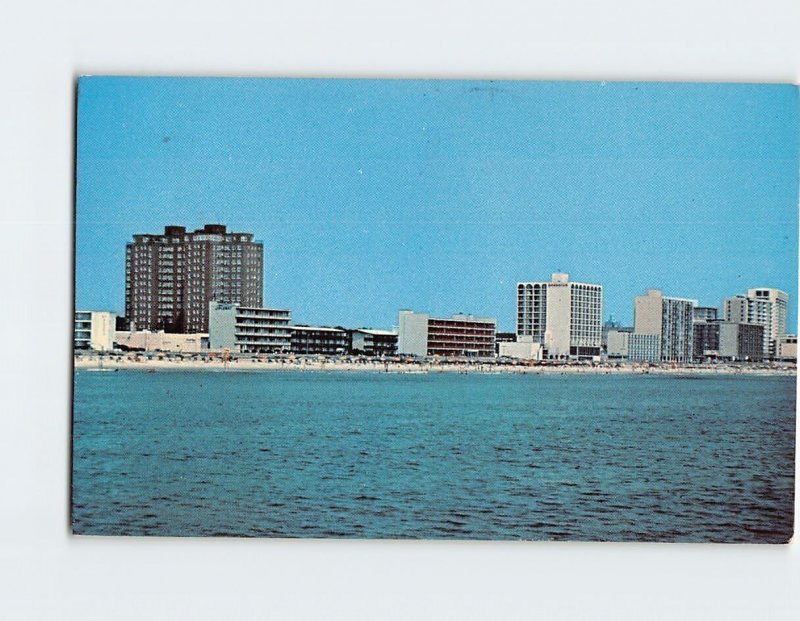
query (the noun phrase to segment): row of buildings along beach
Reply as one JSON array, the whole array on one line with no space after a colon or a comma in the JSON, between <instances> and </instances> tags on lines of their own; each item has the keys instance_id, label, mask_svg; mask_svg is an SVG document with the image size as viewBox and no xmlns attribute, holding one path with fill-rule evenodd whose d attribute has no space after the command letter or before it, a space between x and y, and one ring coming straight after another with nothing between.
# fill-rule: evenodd
<instances>
[{"instance_id":1,"label":"row of buildings along beach","mask_svg":"<svg viewBox=\"0 0 800 621\"><path fill-rule=\"evenodd\" d=\"M458 314L443 318L409 310L399 310L397 325L391 329L296 324L290 309L265 307L263 299L263 245L250 233L229 232L224 224L210 224L191 232L180 226L166 226L163 234L136 234L125 248L125 315L96 310L75 311L74 344L75 350L113 351L154 351L192 354L213 353L265 355L284 354L337 356L356 355L384 357L401 356L489 359L493 358L530 360L664 362L796 360L797 336L787 334L788 294L775 288L757 287L725 299L721 308L700 306L696 300L664 295L661 290L651 289L633 299L634 326L625 326L603 319L603 288L600 284L571 281L567 273L554 273L549 281L518 282L516 293L516 332L497 332L497 318Z\"/></svg>"}]
</instances>

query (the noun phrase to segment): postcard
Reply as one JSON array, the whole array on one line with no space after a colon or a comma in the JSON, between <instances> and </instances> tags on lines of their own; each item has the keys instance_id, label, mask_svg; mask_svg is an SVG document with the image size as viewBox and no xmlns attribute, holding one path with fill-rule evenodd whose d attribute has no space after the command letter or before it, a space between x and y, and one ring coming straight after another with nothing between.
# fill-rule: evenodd
<instances>
[{"instance_id":1,"label":"postcard","mask_svg":"<svg viewBox=\"0 0 800 621\"><path fill-rule=\"evenodd\" d=\"M75 283L72 438L72 531L79 535L224 536L299 538L438 539L787 543L793 536L798 255L798 87L774 84L134 77L86 76L77 83Z\"/></svg>"}]
</instances>

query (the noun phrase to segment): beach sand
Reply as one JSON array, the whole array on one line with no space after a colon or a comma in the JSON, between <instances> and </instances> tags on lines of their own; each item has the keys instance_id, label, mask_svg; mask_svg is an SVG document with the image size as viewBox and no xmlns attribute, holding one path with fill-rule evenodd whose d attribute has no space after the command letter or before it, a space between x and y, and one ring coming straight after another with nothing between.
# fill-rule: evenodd
<instances>
[{"instance_id":1,"label":"beach sand","mask_svg":"<svg viewBox=\"0 0 800 621\"><path fill-rule=\"evenodd\" d=\"M388 362L377 360L352 361L344 360L322 360L314 357L274 360L247 358L233 359L226 362L219 357L199 359L182 359L171 357L123 355L89 355L74 356L74 369L160 371L200 370L205 371L297 371L320 372L328 371L418 374L422 373L549 374L574 374L597 375L615 374L666 375L745 375L796 376L796 365L788 363L775 364L765 363L670 365L654 365L629 363L573 364L511 364L468 362L447 362L429 361L418 363Z\"/></svg>"}]
</instances>

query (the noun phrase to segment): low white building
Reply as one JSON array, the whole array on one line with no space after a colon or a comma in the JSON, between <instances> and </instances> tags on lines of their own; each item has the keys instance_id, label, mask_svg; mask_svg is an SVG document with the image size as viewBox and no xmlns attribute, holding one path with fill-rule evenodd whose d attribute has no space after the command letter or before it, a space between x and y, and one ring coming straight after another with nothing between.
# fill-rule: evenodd
<instances>
[{"instance_id":1,"label":"low white building","mask_svg":"<svg viewBox=\"0 0 800 621\"><path fill-rule=\"evenodd\" d=\"M290 351L292 330L290 326L291 318L291 311L284 309L273 309L241 306L237 304L216 302L209 303L209 348L214 351L225 350L247 353L270 353Z\"/></svg>"},{"instance_id":2,"label":"low white building","mask_svg":"<svg viewBox=\"0 0 800 621\"><path fill-rule=\"evenodd\" d=\"M153 332L146 330L140 331L116 331L115 336L115 342L121 349L128 349L150 351L159 351L183 353L200 353L209 349L208 334L200 333L187 334L169 333L162 331Z\"/></svg>"},{"instance_id":3,"label":"low white building","mask_svg":"<svg viewBox=\"0 0 800 621\"><path fill-rule=\"evenodd\" d=\"M109 351L113 349L116 323L116 314L108 311L75 311L74 320L74 348L101 351Z\"/></svg>"},{"instance_id":4,"label":"low white building","mask_svg":"<svg viewBox=\"0 0 800 621\"><path fill-rule=\"evenodd\" d=\"M786 361L797 361L797 336L793 335L788 335L780 341L778 348L778 359Z\"/></svg>"},{"instance_id":5,"label":"low white building","mask_svg":"<svg viewBox=\"0 0 800 621\"><path fill-rule=\"evenodd\" d=\"M630 337L633 329L609 329L607 336L607 349L606 354L609 359L627 359L629 355Z\"/></svg>"},{"instance_id":6,"label":"low white building","mask_svg":"<svg viewBox=\"0 0 800 621\"><path fill-rule=\"evenodd\" d=\"M520 337L521 340L513 342L499 342L499 357L503 357L527 360L541 361L543 357L543 349L541 344L534 342L531 337Z\"/></svg>"},{"instance_id":7,"label":"low white building","mask_svg":"<svg viewBox=\"0 0 800 621\"><path fill-rule=\"evenodd\" d=\"M398 333L393 331L359 328L351 331L350 342L350 353L377 356L393 356L397 354Z\"/></svg>"}]
</instances>

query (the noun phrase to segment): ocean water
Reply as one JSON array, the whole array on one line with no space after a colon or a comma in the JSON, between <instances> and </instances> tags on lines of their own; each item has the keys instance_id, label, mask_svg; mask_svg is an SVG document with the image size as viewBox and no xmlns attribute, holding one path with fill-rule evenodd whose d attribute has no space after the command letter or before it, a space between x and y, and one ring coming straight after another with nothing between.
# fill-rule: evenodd
<instances>
[{"instance_id":1,"label":"ocean water","mask_svg":"<svg viewBox=\"0 0 800 621\"><path fill-rule=\"evenodd\" d=\"M128 535L230 535L234 536L663 541L785 542L793 533L795 422L795 379L782 377L721 377L490 375L299 372L92 372L76 370L73 433L73 529L77 534Z\"/></svg>"}]
</instances>

